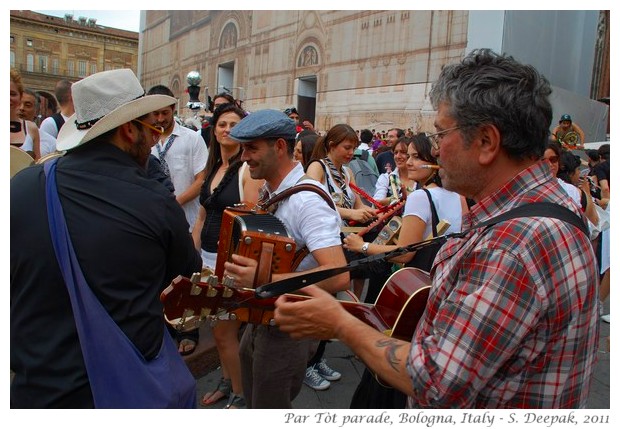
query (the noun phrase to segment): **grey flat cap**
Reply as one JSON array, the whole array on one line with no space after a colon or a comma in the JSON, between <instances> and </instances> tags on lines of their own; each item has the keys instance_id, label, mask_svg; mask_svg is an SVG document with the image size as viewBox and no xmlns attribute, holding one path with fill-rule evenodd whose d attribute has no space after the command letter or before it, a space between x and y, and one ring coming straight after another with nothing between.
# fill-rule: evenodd
<instances>
[{"instance_id":1,"label":"grey flat cap","mask_svg":"<svg viewBox=\"0 0 620 429\"><path fill-rule=\"evenodd\" d=\"M244 118L236 125L232 129L229 135L230 138L241 143L246 143L257 140L275 138L283 138L287 140L294 140L296 136L296 129L295 122L282 112L277 110L266 109L254 112Z\"/></svg>"}]
</instances>

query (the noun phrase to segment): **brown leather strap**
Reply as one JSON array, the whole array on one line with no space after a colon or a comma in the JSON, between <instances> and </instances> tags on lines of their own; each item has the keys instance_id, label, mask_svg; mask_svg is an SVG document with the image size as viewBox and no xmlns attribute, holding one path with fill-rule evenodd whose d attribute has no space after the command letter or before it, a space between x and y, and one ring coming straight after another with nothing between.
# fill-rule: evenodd
<instances>
[{"instance_id":1,"label":"brown leather strap","mask_svg":"<svg viewBox=\"0 0 620 429\"><path fill-rule=\"evenodd\" d=\"M272 264L274 249L274 243L267 243L263 242L261 245L260 258L259 256L258 264L255 275L254 283L254 287L260 286L269 283L271 280L271 276Z\"/></svg>"},{"instance_id":2,"label":"brown leather strap","mask_svg":"<svg viewBox=\"0 0 620 429\"><path fill-rule=\"evenodd\" d=\"M304 246L304 247L296 251L293 259L291 265L291 272L294 272L297 268L301 262L310 252L307 246Z\"/></svg>"},{"instance_id":3,"label":"brown leather strap","mask_svg":"<svg viewBox=\"0 0 620 429\"><path fill-rule=\"evenodd\" d=\"M321 196L327 203L332 209L336 210L336 207L330 195L325 192L322 188L316 185L309 183L301 183L291 187L274 196L268 200L262 205L262 209L266 210L272 205L286 198L295 193L303 191L309 191L314 192ZM300 180L304 179L303 176Z\"/></svg>"},{"instance_id":4,"label":"brown leather strap","mask_svg":"<svg viewBox=\"0 0 620 429\"><path fill-rule=\"evenodd\" d=\"M261 205L261 209L266 210L272 205L298 192L305 191L309 191L314 192L321 196L334 211L336 207L331 196L320 187L314 184L308 183L297 183L297 184L285 190L271 198ZM296 252L291 266L291 271L294 271L304 258L310 253L307 247L305 246ZM299 180L309 179L311 177L304 175Z\"/></svg>"}]
</instances>

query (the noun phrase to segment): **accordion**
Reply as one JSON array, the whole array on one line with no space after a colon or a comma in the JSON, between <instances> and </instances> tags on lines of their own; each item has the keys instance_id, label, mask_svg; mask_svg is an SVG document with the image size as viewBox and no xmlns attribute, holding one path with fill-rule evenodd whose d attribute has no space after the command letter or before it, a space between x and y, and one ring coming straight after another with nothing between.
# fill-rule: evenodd
<instances>
[{"instance_id":1,"label":"accordion","mask_svg":"<svg viewBox=\"0 0 620 429\"><path fill-rule=\"evenodd\" d=\"M245 203L241 203L232 207L228 207L223 213L218 246L218 256L215 270L215 274L221 281L224 271L224 263L231 260L231 255L236 254L251 258L258 262L254 283L254 287L269 283L272 273L286 273L292 271L296 247L295 242L286 229L285 225L275 216Z\"/></svg>"}]
</instances>

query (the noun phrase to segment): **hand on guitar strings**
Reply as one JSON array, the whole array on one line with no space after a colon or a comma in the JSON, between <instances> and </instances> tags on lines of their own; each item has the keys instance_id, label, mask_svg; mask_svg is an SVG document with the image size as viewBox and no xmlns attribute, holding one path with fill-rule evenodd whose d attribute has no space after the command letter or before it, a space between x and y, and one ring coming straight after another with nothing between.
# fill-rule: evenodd
<instances>
[{"instance_id":1,"label":"hand on guitar strings","mask_svg":"<svg viewBox=\"0 0 620 429\"><path fill-rule=\"evenodd\" d=\"M250 288L254 287L254 282L256 270L258 264L256 260L243 256L234 254L231 256L232 262L225 262L224 267L224 276L227 276L233 279L235 286Z\"/></svg>"},{"instance_id":2,"label":"hand on guitar strings","mask_svg":"<svg viewBox=\"0 0 620 429\"><path fill-rule=\"evenodd\" d=\"M277 326L284 332L288 332L293 339L307 338L306 337L325 340L337 338L337 328L345 318L354 317L349 314L331 294L314 285L310 285L300 290L312 298L300 301L289 300L286 295L280 296L275 303L274 317Z\"/></svg>"}]
</instances>

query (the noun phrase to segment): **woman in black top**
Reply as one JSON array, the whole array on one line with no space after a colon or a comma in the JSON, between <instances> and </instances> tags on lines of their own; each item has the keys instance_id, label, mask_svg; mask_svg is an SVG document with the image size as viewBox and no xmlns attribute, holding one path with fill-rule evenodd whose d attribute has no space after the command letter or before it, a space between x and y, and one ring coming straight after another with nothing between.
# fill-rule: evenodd
<instances>
[{"instance_id":1,"label":"woman in black top","mask_svg":"<svg viewBox=\"0 0 620 429\"><path fill-rule=\"evenodd\" d=\"M226 208L242 201L257 203L259 190L264 181L251 179L248 170L240 160L241 152L240 144L228 137L230 130L245 116L245 112L234 104L224 104L215 109L212 121L209 156L206 167L206 179L201 189L200 200L201 205L197 220L192 233L196 247L200 250L203 261L203 267L210 267L213 271L216 265L217 249L223 212ZM207 406L229 397L227 408L238 408L245 405L241 382L238 334L241 322L235 321L221 321L212 329L218 351L222 370L222 377L215 389L205 394L200 403Z\"/></svg>"}]
</instances>

